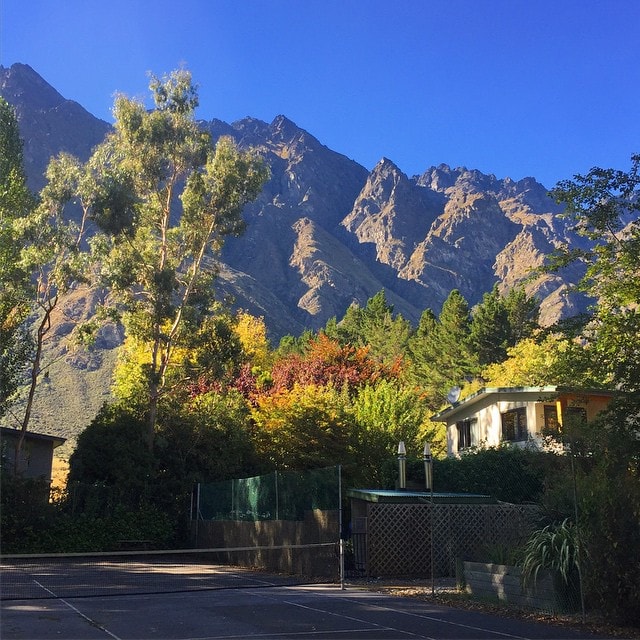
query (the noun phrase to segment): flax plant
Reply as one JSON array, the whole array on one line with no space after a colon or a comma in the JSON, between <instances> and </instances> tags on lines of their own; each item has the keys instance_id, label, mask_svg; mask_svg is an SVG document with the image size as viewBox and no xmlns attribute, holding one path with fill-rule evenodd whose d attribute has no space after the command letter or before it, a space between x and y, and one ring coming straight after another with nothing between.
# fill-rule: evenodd
<instances>
[{"instance_id":1,"label":"flax plant","mask_svg":"<svg viewBox=\"0 0 640 640\"><path fill-rule=\"evenodd\" d=\"M543 528L532 533L522 551L521 564L524 585L535 583L540 569L547 569L560 575L564 583L568 584L573 573L580 570L580 543L577 526L568 519L564 519L561 523L548 525Z\"/></svg>"}]
</instances>

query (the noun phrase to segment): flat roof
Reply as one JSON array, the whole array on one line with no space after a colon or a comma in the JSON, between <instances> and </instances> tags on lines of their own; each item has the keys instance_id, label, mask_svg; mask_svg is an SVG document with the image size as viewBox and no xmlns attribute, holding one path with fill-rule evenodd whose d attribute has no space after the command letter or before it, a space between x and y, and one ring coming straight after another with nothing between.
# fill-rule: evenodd
<instances>
[{"instance_id":1,"label":"flat roof","mask_svg":"<svg viewBox=\"0 0 640 640\"><path fill-rule=\"evenodd\" d=\"M419 504L431 502L433 496L433 503L452 504L467 504L471 503L482 504L492 504L497 502L491 495L463 493L445 492L434 492L409 490L395 489L397 490L375 489L347 489L347 497L358 499L368 502L383 503L412 503Z\"/></svg>"},{"instance_id":2,"label":"flat roof","mask_svg":"<svg viewBox=\"0 0 640 640\"><path fill-rule=\"evenodd\" d=\"M459 402L453 404L436 414L430 417L434 421L446 422L449 417L491 395L524 394L549 394L552 396L557 396L563 394L585 394L589 395L610 397L614 395L614 391L606 389L584 388L553 385L548 385L544 386L497 387L485 387L472 394Z\"/></svg>"}]
</instances>

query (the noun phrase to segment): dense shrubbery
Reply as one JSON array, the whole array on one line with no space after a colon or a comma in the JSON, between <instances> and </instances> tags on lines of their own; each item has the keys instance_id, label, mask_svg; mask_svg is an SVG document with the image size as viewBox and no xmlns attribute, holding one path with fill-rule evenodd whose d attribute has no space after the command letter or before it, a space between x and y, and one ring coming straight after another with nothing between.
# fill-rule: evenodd
<instances>
[{"instance_id":1,"label":"dense shrubbery","mask_svg":"<svg viewBox=\"0 0 640 640\"><path fill-rule=\"evenodd\" d=\"M637 392L618 397L593 423L572 425L565 436L574 453L575 496L577 507L574 511L574 487L568 482L550 487L542 501L557 522L562 515L577 522L582 552L581 559L587 604L618 619L640 624L640 612L637 605L640 599L640 396Z\"/></svg>"},{"instance_id":2,"label":"dense shrubbery","mask_svg":"<svg viewBox=\"0 0 640 640\"><path fill-rule=\"evenodd\" d=\"M3 553L45 553L111 551L118 550L122 542L128 540L147 540L160 547L171 544L175 534L174 524L164 511L149 504L139 504L134 508L122 503L123 490L117 497L107 487L96 485L85 485L82 500L78 496L79 485L72 485L52 502L48 502L49 488L44 481L2 476L1 514L2 548Z\"/></svg>"},{"instance_id":3,"label":"dense shrubbery","mask_svg":"<svg viewBox=\"0 0 640 640\"><path fill-rule=\"evenodd\" d=\"M448 458L434 461L434 488L439 491L459 491L488 494L501 501L517 504L538 502L543 494L546 470L557 464L562 465L564 461L558 456L529 449L505 446L500 447L474 450L458 459Z\"/></svg>"}]
</instances>

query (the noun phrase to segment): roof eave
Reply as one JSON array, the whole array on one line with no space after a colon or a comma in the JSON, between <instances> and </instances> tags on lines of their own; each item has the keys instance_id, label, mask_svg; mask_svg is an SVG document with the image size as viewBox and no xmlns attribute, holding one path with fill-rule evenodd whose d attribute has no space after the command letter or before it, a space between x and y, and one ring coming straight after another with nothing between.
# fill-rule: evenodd
<instances>
[{"instance_id":1,"label":"roof eave","mask_svg":"<svg viewBox=\"0 0 640 640\"><path fill-rule=\"evenodd\" d=\"M463 400L448 407L435 415L431 416L431 420L437 422L447 422L450 417L464 410L483 399L492 395L499 395L519 393L525 393L529 394L534 393L546 393L558 395L564 393L577 393L597 395L613 396L615 392L611 390L603 389L589 389L556 385L548 385L544 386L499 387L484 387Z\"/></svg>"}]
</instances>

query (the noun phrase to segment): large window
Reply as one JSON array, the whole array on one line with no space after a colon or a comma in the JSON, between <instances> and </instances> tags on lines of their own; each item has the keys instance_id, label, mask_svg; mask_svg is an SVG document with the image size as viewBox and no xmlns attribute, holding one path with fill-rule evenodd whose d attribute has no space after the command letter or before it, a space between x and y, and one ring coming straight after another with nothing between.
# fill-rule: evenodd
<instances>
[{"instance_id":1,"label":"large window","mask_svg":"<svg viewBox=\"0 0 640 640\"><path fill-rule=\"evenodd\" d=\"M558 436L561 431L556 405L544 405L544 424L543 435ZM566 407L563 411L565 424L571 425L582 424L587 421L587 413L584 407L575 406L577 407Z\"/></svg>"},{"instance_id":2,"label":"large window","mask_svg":"<svg viewBox=\"0 0 640 640\"><path fill-rule=\"evenodd\" d=\"M468 448L472 446L472 423L476 420L466 419L456 423L457 434L458 438L458 443L457 447L458 451Z\"/></svg>"},{"instance_id":3,"label":"large window","mask_svg":"<svg viewBox=\"0 0 640 640\"><path fill-rule=\"evenodd\" d=\"M560 432L560 427L558 418L557 407L554 405L544 405L544 420L543 435L548 436L558 436Z\"/></svg>"},{"instance_id":4,"label":"large window","mask_svg":"<svg viewBox=\"0 0 640 640\"><path fill-rule=\"evenodd\" d=\"M502 440L507 441L522 441L527 439L527 425L526 408L522 407L508 411L502 414Z\"/></svg>"}]
</instances>

